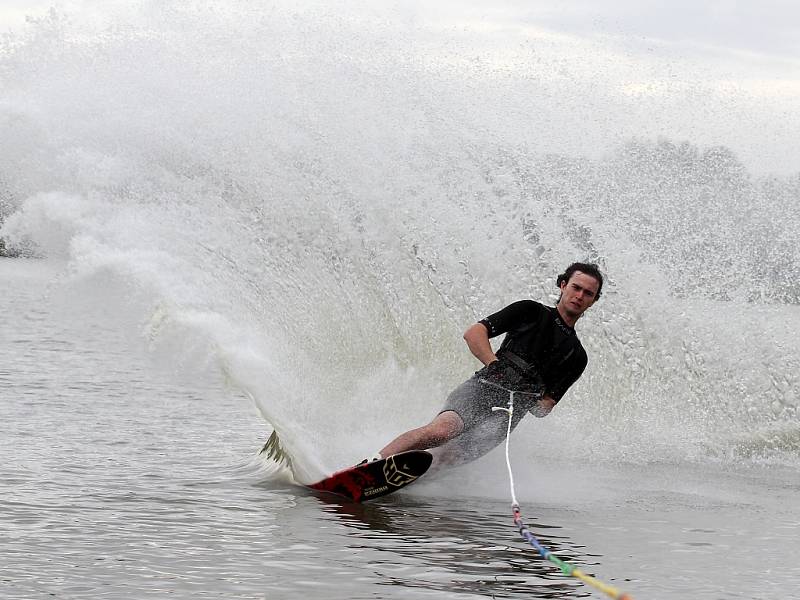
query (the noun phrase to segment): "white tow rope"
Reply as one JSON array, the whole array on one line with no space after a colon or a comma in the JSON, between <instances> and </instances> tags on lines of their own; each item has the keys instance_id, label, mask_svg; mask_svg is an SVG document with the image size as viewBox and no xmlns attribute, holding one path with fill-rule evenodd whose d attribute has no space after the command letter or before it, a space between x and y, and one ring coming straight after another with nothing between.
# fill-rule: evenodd
<instances>
[{"instance_id":1,"label":"white tow rope","mask_svg":"<svg viewBox=\"0 0 800 600\"><path fill-rule=\"evenodd\" d=\"M485 384L502 389L509 394L508 407L492 407L492 412L503 411L508 414L508 422L505 449L505 455L508 472L512 502L512 510L514 517L514 522L523 538L529 542L539 553L543 558L551 562L561 570L564 575L575 577L584 583L604 593L615 600L632 600L631 596L585 573L569 563L562 560L541 544L538 539L534 536L522 520L520 508L516 498L513 474L510 461L510 435L512 427L514 391L508 390L492 382L481 380Z\"/></svg>"},{"instance_id":2,"label":"white tow rope","mask_svg":"<svg viewBox=\"0 0 800 600\"><path fill-rule=\"evenodd\" d=\"M505 455L509 479L512 502L513 506L519 506L516 498L513 474L510 461L510 435L512 427L513 415L513 410L514 391L507 390L509 395L508 407L492 407L492 412L501 411L508 413L508 422L506 439L505 444ZM490 382L483 381L490 385L497 385Z\"/></svg>"}]
</instances>

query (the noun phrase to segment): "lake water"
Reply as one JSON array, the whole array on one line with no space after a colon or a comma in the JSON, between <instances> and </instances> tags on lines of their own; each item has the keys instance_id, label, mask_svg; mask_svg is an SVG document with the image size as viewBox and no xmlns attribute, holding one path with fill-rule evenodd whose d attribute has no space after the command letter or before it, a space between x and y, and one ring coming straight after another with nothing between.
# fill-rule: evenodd
<instances>
[{"instance_id":1,"label":"lake water","mask_svg":"<svg viewBox=\"0 0 800 600\"><path fill-rule=\"evenodd\" d=\"M251 401L226 387L216 372L178 372L154 359L145 344L125 332L131 325L102 294L78 297L64 294L59 282L64 265L44 261L1 259L0 276L4 291L4 315L0 332L4 350L0 382L0 484L3 598L121 598L125 597L224 598L555 598L602 597L539 558L513 527L502 457L497 454L394 495L359 506L307 492L257 457L266 430ZM680 464L589 466L560 457L515 466L523 515L537 537L563 559L639 598L758 599L795 597L800 581L800 516L798 471L784 467Z\"/></svg>"}]
</instances>

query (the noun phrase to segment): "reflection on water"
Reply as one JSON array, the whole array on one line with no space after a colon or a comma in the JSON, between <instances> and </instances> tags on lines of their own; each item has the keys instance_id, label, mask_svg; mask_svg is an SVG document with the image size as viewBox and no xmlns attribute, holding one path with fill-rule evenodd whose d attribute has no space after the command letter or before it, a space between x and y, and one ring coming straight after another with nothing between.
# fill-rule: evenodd
<instances>
[{"instance_id":1,"label":"reflection on water","mask_svg":"<svg viewBox=\"0 0 800 600\"><path fill-rule=\"evenodd\" d=\"M354 550L369 548L383 551L370 561L370 567L383 575L383 584L453 593L473 593L492 598L516 597L523 592L538 598L575 598L589 595L588 591L576 581L567 578L520 538L512 520L511 513L498 513L498 503L473 499L456 499L448 506L448 501L422 500L404 495L365 504L340 502L330 496L319 497L323 511L337 516L350 529L348 546ZM560 557L590 572L595 556L588 554L583 547L559 533L560 527L536 521L528 524L542 543Z\"/></svg>"}]
</instances>

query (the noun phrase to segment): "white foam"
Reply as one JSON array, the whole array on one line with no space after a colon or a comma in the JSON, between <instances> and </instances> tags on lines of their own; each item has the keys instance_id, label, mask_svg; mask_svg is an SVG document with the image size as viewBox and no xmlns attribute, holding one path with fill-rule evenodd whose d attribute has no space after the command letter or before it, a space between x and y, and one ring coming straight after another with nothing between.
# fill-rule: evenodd
<instances>
[{"instance_id":1,"label":"white foam","mask_svg":"<svg viewBox=\"0 0 800 600\"><path fill-rule=\"evenodd\" d=\"M530 456L563 451L588 460L698 460L721 456L742 437L797 418L797 347L791 336L797 305L797 184L794 178L758 179L726 146L743 147L738 115L754 109L749 99L725 98L732 111L707 113L721 99L715 87L698 85L704 69L668 53L653 62L639 56L614 67L620 49L609 42L526 32L459 29L311 5L295 8L278 2L269 14L240 4L163 8L147 3L96 20L54 15L20 33L0 60L6 91L0 106L0 157L0 183L19 211L7 219L0 233L10 244L32 239L46 255L68 259L72 276L128 287L139 299L144 334L174 360L207 361L252 397L293 457L298 477L307 479L368 455L397 433L435 415L448 390L477 368L459 336L475 320L522 296L553 302L555 274L575 258L597 260L610 276L605 295L578 326L590 356L589 370L550 418L523 424L516 435L539 447ZM682 85L642 95L632 83L672 72ZM785 131L771 104L757 118ZM678 140L691 134L691 145L651 139L659 133ZM792 150L770 138L774 155Z\"/></svg>"}]
</instances>

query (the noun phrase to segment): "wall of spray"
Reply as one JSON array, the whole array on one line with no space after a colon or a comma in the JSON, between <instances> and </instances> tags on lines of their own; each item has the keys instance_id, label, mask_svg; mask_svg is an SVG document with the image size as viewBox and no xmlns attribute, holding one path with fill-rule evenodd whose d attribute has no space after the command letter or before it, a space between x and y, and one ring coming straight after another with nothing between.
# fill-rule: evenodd
<instances>
[{"instance_id":1,"label":"wall of spray","mask_svg":"<svg viewBox=\"0 0 800 600\"><path fill-rule=\"evenodd\" d=\"M610 44L529 30L514 32L434 25L396 7L347 9L276 2L256 10L241 3L141 3L95 15L52 13L3 39L0 55L0 187L6 219L0 233L10 248L30 248L53 260L63 260L72 278L126 286L142 319L144 339L214 358L234 386L248 394L293 459L296 476L305 480L369 454L392 436L435 415L448 390L478 368L460 340L463 328L522 296L554 302L556 274L572 260L596 260L610 277L606 294L578 326L590 358L589 371L549 419L522 425L545 446L591 461L797 461L800 450L798 407L798 258L800 175L762 175L734 148L742 138L736 115L753 110L754 98L744 89L713 109L721 93L702 81L695 64L670 55L645 60ZM665 73L665 63L680 84L646 94L633 83ZM751 119L779 128L777 101L763 105Z\"/></svg>"}]
</instances>

